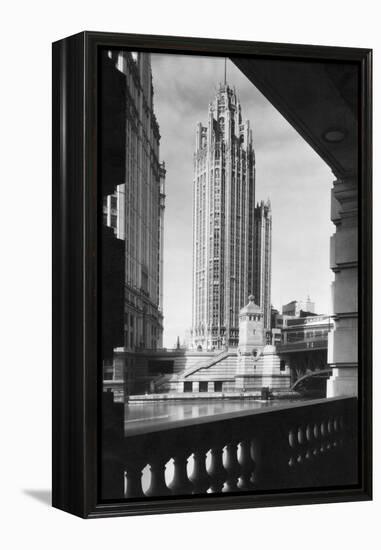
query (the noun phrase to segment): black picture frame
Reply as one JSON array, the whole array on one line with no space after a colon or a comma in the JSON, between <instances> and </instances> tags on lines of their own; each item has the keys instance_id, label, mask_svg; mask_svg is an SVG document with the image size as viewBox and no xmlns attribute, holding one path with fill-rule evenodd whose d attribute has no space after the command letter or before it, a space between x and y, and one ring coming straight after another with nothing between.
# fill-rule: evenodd
<instances>
[{"instance_id":1,"label":"black picture frame","mask_svg":"<svg viewBox=\"0 0 381 550\"><path fill-rule=\"evenodd\" d=\"M372 194L371 189L372 167L372 126L371 67L372 51L368 49L315 46L111 33L83 32L53 43L53 444L53 506L84 518L229 509L367 500L372 498L372 265ZM144 499L133 501L101 502L99 498L99 415L101 394L99 390L99 320L97 316L99 305L99 291L97 159L99 153L97 129L98 119L98 52L101 47L126 48L152 52L234 57L256 56L262 59L351 62L358 64L360 97L358 116L360 133L359 168L359 234L360 238L359 255L359 422L358 426L359 482L356 486L315 490L269 491L261 493L226 494L221 498L209 494L207 499L199 496Z\"/></svg>"}]
</instances>

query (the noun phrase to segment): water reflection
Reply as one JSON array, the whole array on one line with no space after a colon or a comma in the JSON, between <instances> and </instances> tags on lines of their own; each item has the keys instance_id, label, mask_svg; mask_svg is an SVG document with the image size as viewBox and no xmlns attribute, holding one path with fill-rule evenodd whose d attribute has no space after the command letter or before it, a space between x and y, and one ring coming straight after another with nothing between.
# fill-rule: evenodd
<instances>
[{"instance_id":1,"label":"water reflection","mask_svg":"<svg viewBox=\"0 0 381 550\"><path fill-rule=\"evenodd\" d=\"M219 414L248 410L252 410L294 402L297 400L284 400L263 401L252 399L233 400L221 399L207 400L203 399L199 401L189 400L161 401L147 401L139 403L131 402L125 406L125 429L134 428L138 426L147 426L156 425L161 423L174 422L186 419L197 418Z\"/></svg>"}]
</instances>

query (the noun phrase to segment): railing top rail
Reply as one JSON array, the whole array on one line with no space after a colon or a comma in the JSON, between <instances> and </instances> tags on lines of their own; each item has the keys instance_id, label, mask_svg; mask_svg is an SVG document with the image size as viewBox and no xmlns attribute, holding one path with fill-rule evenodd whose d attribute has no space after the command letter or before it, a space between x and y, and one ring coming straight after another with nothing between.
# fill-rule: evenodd
<instances>
[{"instance_id":1,"label":"railing top rail","mask_svg":"<svg viewBox=\"0 0 381 550\"><path fill-rule=\"evenodd\" d=\"M252 417L257 417L261 415L273 415L283 411L294 409L317 407L323 407L326 405L343 402L347 402L358 399L356 397L346 396L344 397L337 397L300 401L293 403L280 403L276 405L269 403L269 408L265 407L251 410L244 410L225 413L220 413L193 418L178 420L171 420L152 425L130 426L125 430L125 438L176 429L181 429L186 427L216 423L223 421L232 421L236 419L246 419Z\"/></svg>"}]
</instances>

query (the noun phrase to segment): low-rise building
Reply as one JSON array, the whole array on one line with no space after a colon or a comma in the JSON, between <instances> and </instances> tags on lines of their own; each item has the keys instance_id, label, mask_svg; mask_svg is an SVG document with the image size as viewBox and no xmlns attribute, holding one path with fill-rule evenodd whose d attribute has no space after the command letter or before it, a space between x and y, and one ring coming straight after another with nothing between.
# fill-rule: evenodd
<instances>
[{"instance_id":1,"label":"low-rise building","mask_svg":"<svg viewBox=\"0 0 381 550\"><path fill-rule=\"evenodd\" d=\"M310 296L307 296L306 301L300 301L294 300L283 306L282 307L282 314L290 316L299 316L301 312L312 314L316 313L315 312L315 303L311 301Z\"/></svg>"}]
</instances>

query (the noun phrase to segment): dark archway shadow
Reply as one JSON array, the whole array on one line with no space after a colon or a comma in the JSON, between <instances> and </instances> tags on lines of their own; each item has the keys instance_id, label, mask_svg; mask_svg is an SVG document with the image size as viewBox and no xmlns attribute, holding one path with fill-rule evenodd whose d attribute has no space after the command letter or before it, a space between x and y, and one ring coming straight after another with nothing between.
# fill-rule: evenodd
<instances>
[{"instance_id":1,"label":"dark archway shadow","mask_svg":"<svg viewBox=\"0 0 381 550\"><path fill-rule=\"evenodd\" d=\"M47 506L51 506L51 490L49 489L24 489L23 492L24 494L33 498L38 501Z\"/></svg>"}]
</instances>

